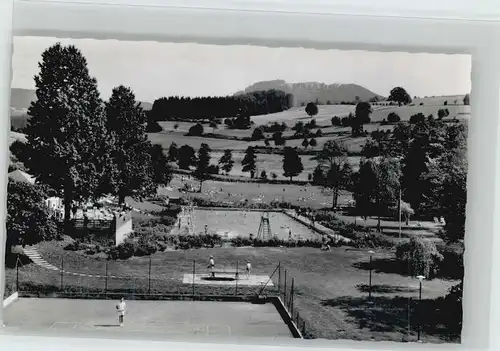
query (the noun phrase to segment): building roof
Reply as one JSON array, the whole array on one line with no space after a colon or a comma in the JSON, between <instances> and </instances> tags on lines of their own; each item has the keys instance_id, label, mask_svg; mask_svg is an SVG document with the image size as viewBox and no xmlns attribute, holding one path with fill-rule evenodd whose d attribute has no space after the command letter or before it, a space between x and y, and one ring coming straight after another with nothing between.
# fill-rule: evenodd
<instances>
[{"instance_id":1,"label":"building roof","mask_svg":"<svg viewBox=\"0 0 500 351\"><path fill-rule=\"evenodd\" d=\"M16 181L23 182L31 184L35 184L35 178L27 173L20 170L16 170L11 172L8 174L9 179L15 180Z\"/></svg>"}]
</instances>

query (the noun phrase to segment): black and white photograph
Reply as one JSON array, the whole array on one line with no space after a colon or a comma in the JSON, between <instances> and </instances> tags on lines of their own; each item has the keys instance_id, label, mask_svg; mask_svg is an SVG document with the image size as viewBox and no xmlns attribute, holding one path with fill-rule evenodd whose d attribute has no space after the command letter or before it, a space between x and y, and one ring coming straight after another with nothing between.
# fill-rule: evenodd
<instances>
[{"instance_id":1,"label":"black and white photograph","mask_svg":"<svg viewBox=\"0 0 500 351\"><path fill-rule=\"evenodd\" d=\"M297 48L36 37L14 37L10 120L5 269L3 293L5 329L49 332L118 333L175 339L204 338L316 339L426 343L461 343L464 235L467 194L467 139L470 114L471 56L420 53L330 50Z\"/></svg>"}]
</instances>

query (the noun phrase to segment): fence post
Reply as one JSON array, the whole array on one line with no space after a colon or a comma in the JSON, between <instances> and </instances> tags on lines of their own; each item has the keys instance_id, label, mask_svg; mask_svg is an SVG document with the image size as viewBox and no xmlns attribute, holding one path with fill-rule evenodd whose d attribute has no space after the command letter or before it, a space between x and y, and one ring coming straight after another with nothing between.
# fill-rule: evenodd
<instances>
[{"instance_id":1,"label":"fence post","mask_svg":"<svg viewBox=\"0 0 500 351\"><path fill-rule=\"evenodd\" d=\"M105 269L105 294L107 297L108 283L108 263L106 260Z\"/></svg>"},{"instance_id":2,"label":"fence post","mask_svg":"<svg viewBox=\"0 0 500 351\"><path fill-rule=\"evenodd\" d=\"M148 282L148 294L151 294L151 269L152 261L150 256L149 261L149 265Z\"/></svg>"},{"instance_id":3,"label":"fence post","mask_svg":"<svg viewBox=\"0 0 500 351\"><path fill-rule=\"evenodd\" d=\"M281 297L281 264L279 261L278 266L278 296Z\"/></svg>"},{"instance_id":4,"label":"fence post","mask_svg":"<svg viewBox=\"0 0 500 351\"><path fill-rule=\"evenodd\" d=\"M235 287L235 296L239 295L238 294L238 282L239 274L238 269L239 269L238 265L238 261L237 259L236 266L236 274L235 279L236 277L235 282L236 282Z\"/></svg>"},{"instance_id":5,"label":"fence post","mask_svg":"<svg viewBox=\"0 0 500 351\"><path fill-rule=\"evenodd\" d=\"M287 306L286 298L287 294L287 272L285 268L284 273L284 293L283 302L285 306L286 308Z\"/></svg>"},{"instance_id":6,"label":"fence post","mask_svg":"<svg viewBox=\"0 0 500 351\"><path fill-rule=\"evenodd\" d=\"M195 260L193 260L193 270L192 287L192 297L194 301L195 293Z\"/></svg>"},{"instance_id":7,"label":"fence post","mask_svg":"<svg viewBox=\"0 0 500 351\"><path fill-rule=\"evenodd\" d=\"M293 311L294 307L293 305L294 289L294 278L292 278L291 286L290 299L290 308L292 316L293 316Z\"/></svg>"},{"instance_id":8,"label":"fence post","mask_svg":"<svg viewBox=\"0 0 500 351\"><path fill-rule=\"evenodd\" d=\"M19 258L19 254L17 255L16 264L16 292L20 291L19 290L19 260L20 262Z\"/></svg>"},{"instance_id":9,"label":"fence post","mask_svg":"<svg viewBox=\"0 0 500 351\"><path fill-rule=\"evenodd\" d=\"M61 258L61 271L60 286L60 290L63 291L63 284L64 268L64 258Z\"/></svg>"}]
</instances>

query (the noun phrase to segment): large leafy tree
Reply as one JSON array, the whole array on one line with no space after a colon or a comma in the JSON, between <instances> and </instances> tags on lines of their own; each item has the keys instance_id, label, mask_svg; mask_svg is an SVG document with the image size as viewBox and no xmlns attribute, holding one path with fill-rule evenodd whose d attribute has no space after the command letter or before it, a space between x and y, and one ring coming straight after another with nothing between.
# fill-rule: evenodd
<instances>
[{"instance_id":1,"label":"large leafy tree","mask_svg":"<svg viewBox=\"0 0 500 351\"><path fill-rule=\"evenodd\" d=\"M56 224L50 217L45 201L47 195L43 188L37 184L33 185L28 183L9 180L8 184L7 201L7 219L6 223L7 233L7 248L20 244L27 245L32 245L41 241L53 239L57 236L57 228Z\"/></svg>"},{"instance_id":2,"label":"large leafy tree","mask_svg":"<svg viewBox=\"0 0 500 351\"><path fill-rule=\"evenodd\" d=\"M173 170L169 163L168 159L163 150L162 146L158 144L153 144L150 149L150 154L152 170L153 182L159 185L168 185L171 181L173 177Z\"/></svg>"},{"instance_id":3,"label":"large leafy tree","mask_svg":"<svg viewBox=\"0 0 500 351\"><path fill-rule=\"evenodd\" d=\"M156 190L150 150L151 146L146 133L146 114L136 101L135 96L129 87L119 86L113 89L112 94L106 105L106 123L108 132L113 141L113 170L109 172L109 188L110 192L118 195L119 203L124 203L126 195L140 198L152 194Z\"/></svg>"},{"instance_id":4,"label":"large leafy tree","mask_svg":"<svg viewBox=\"0 0 500 351\"><path fill-rule=\"evenodd\" d=\"M465 216L467 193L466 181L467 179L467 172L466 141L464 136L462 145L447 151L436 159L430 159L427 165L429 171L425 174L424 181L428 182L429 186L429 191L426 195L424 204L428 212L436 216L443 216L446 223L442 234L444 239L448 242L456 242L463 240L465 231Z\"/></svg>"},{"instance_id":5,"label":"large leafy tree","mask_svg":"<svg viewBox=\"0 0 500 351\"><path fill-rule=\"evenodd\" d=\"M172 142L168 150L168 154L167 158L169 162L176 162L178 157L179 150L176 143L174 142Z\"/></svg>"},{"instance_id":6,"label":"large leafy tree","mask_svg":"<svg viewBox=\"0 0 500 351\"><path fill-rule=\"evenodd\" d=\"M218 163L226 174L227 176L232 169L234 165L234 161L232 157L232 150L230 149L226 149L220 159Z\"/></svg>"},{"instance_id":7,"label":"large leafy tree","mask_svg":"<svg viewBox=\"0 0 500 351\"><path fill-rule=\"evenodd\" d=\"M196 153L194 149L190 146L188 145L182 145L178 150L177 159L179 168L185 170L189 170L191 166L195 166L196 164Z\"/></svg>"},{"instance_id":8,"label":"large leafy tree","mask_svg":"<svg viewBox=\"0 0 500 351\"><path fill-rule=\"evenodd\" d=\"M283 164L284 176L290 178L290 181L292 181L293 177L298 176L304 169L301 159L296 149L291 147L285 147L284 151Z\"/></svg>"},{"instance_id":9,"label":"large leafy tree","mask_svg":"<svg viewBox=\"0 0 500 351\"><path fill-rule=\"evenodd\" d=\"M349 174L345 173L350 171L350 167L346 165L348 161L348 149L346 145L335 140L329 140L324 145L322 149L312 158L318 162L318 165L326 176L324 180L324 186L332 189L332 208L337 208L338 198L342 190L347 190Z\"/></svg>"},{"instance_id":10,"label":"large leafy tree","mask_svg":"<svg viewBox=\"0 0 500 351\"><path fill-rule=\"evenodd\" d=\"M318 108L317 104L313 102L309 102L306 106L305 108L305 112L311 117L312 117L318 114Z\"/></svg>"},{"instance_id":11,"label":"large leafy tree","mask_svg":"<svg viewBox=\"0 0 500 351\"><path fill-rule=\"evenodd\" d=\"M211 156L210 155L211 150L207 143L202 143L199 150L196 165L196 169L193 175L198 179L200 183L199 192L203 191L202 190L202 186L205 179L206 180L209 173L210 164L210 160Z\"/></svg>"},{"instance_id":12,"label":"large leafy tree","mask_svg":"<svg viewBox=\"0 0 500 351\"><path fill-rule=\"evenodd\" d=\"M36 94L37 98L28 109L29 121L26 129L27 141L22 160L31 174L40 182L49 186L64 199L65 213L65 223L69 224L72 202L97 196L97 189L108 169L109 163L110 145L106 130L106 123L103 103L99 95L96 80L90 76L86 60L80 51L73 46L62 46L59 42L42 53L42 60L39 64L40 72L35 77Z\"/></svg>"},{"instance_id":13,"label":"large leafy tree","mask_svg":"<svg viewBox=\"0 0 500 351\"><path fill-rule=\"evenodd\" d=\"M352 135L357 136L361 135L363 131L363 125L370 122L370 116L372 112L372 108L370 103L366 102L361 102L356 105L355 112L355 116L351 122Z\"/></svg>"},{"instance_id":14,"label":"large leafy tree","mask_svg":"<svg viewBox=\"0 0 500 351\"><path fill-rule=\"evenodd\" d=\"M464 106L465 105L470 105L470 95L468 94L466 94L463 99Z\"/></svg>"},{"instance_id":15,"label":"large leafy tree","mask_svg":"<svg viewBox=\"0 0 500 351\"><path fill-rule=\"evenodd\" d=\"M364 216L375 213L378 217L378 229L380 225L381 216L388 213L388 211L395 202L397 202L400 186L399 179L401 175L399 161L395 159L381 157L379 158L367 159L361 161L354 192L354 197L356 201L356 207Z\"/></svg>"},{"instance_id":16,"label":"large leafy tree","mask_svg":"<svg viewBox=\"0 0 500 351\"><path fill-rule=\"evenodd\" d=\"M242 163L242 171L245 172L250 172L252 178L254 177L256 169L256 156L255 151L253 147L249 146L246 150L245 155L241 163Z\"/></svg>"},{"instance_id":17,"label":"large leafy tree","mask_svg":"<svg viewBox=\"0 0 500 351\"><path fill-rule=\"evenodd\" d=\"M404 88L400 87L394 87L390 92L390 94L387 100L397 102L400 107L403 104L408 104L412 101L411 97Z\"/></svg>"}]
</instances>

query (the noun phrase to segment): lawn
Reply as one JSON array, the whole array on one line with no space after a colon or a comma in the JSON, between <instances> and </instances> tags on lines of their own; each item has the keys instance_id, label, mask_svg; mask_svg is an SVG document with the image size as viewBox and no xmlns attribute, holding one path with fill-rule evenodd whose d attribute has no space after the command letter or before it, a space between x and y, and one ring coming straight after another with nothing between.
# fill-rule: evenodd
<instances>
[{"instance_id":1,"label":"lawn","mask_svg":"<svg viewBox=\"0 0 500 351\"><path fill-rule=\"evenodd\" d=\"M382 109L375 109L371 115L371 122L378 122L384 120L382 119L387 119L388 113L394 112L398 114L403 121L408 121L412 115L422 113L426 116L432 113L436 119L439 108L440 109L448 108L450 114L448 118L461 117L466 115L470 115L470 106L458 105L450 105L446 106L442 105L424 105L422 106L403 106L401 107L393 106L389 108L381 110Z\"/></svg>"},{"instance_id":2,"label":"lawn","mask_svg":"<svg viewBox=\"0 0 500 351\"><path fill-rule=\"evenodd\" d=\"M372 298L373 304L368 304L369 256L366 252L334 248L328 252L310 248L245 248L231 249L218 248L156 253L151 258L153 291L179 291L190 294L192 285L181 283L181 276L192 272L193 262L196 261L197 273L203 273L209 255L213 253L217 267L234 268L237 262L251 261L254 274L271 275L279 263L281 264L281 288L283 289L285 269L289 288L292 277L294 281L296 310L306 322L307 334L315 338L370 340L387 340L400 341L411 327L410 339L414 340L416 327L413 314L408 321L408 302L418 297L418 282L414 279L403 275L401 266L395 263L392 252L380 251L373 256ZM107 274L121 276L127 279L108 279L108 288L113 289L127 288L145 291L147 283L149 256L121 261L109 261ZM42 257L58 267L63 256L65 270L80 272L84 266L85 273L105 274L105 261L88 258L80 254L63 250L61 243L42 243L37 246ZM422 338L424 342L442 342L448 334L437 315L429 315L424 322ZM424 304L432 305L437 297L444 296L455 282L436 279L424 283L422 294ZM105 283L103 279L67 276L64 286L76 289L94 287L102 290ZM34 283L57 284L61 275L56 273L36 274L20 270L21 282L29 279ZM196 293L213 293L224 289L219 287L195 286ZM255 287L246 290L242 287L238 294L255 293ZM274 275L273 283L278 285L278 277ZM414 313L415 303L411 303L410 310Z\"/></svg>"},{"instance_id":3,"label":"lawn","mask_svg":"<svg viewBox=\"0 0 500 351\"><path fill-rule=\"evenodd\" d=\"M270 180L271 178L271 173L277 173L277 179L288 180L288 177L283 176L284 171L283 168L283 155L275 154L256 154L256 166L257 170L256 175L260 177L261 172L265 170ZM304 169L302 173L292 179L306 181L308 180L308 174L312 174L317 165L317 161L313 160L311 155L302 155L301 158ZM241 162L243 159L245 154L242 152L233 152L232 156L235 163L231 172L230 175L235 176L243 176L248 177L250 176L249 172L243 172ZM355 170L359 167L360 157L358 156L349 156L348 161ZM211 155L212 156L211 163L215 165L224 153L221 152L212 152Z\"/></svg>"},{"instance_id":4,"label":"lawn","mask_svg":"<svg viewBox=\"0 0 500 351\"><path fill-rule=\"evenodd\" d=\"M227 149L236 149L245 150L249 146L248 142L243 141L222 139L200 137L186 136L184 132L174 131L175 132L165 131L158 133L148 133L148 138L152 143L161 145L164 150L168 150L172 142L175 142L179 147L183 145L188 145L198 150L203 142L207 144L211 147L209 148L222 150Z\"/></svg>"}]
</instances>

